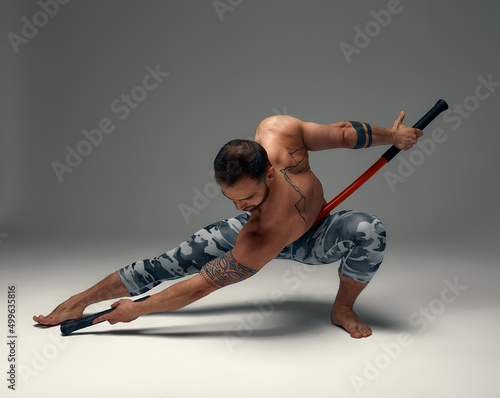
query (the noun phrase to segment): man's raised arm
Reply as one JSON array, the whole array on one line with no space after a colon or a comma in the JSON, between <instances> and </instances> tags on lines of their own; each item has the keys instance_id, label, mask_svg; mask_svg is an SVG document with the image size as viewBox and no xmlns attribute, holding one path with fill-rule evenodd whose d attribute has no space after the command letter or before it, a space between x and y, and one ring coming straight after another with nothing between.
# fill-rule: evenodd
<instances>
[{"instance_id":1,"label":"man's raised arm","mask_svg":"<svg viewBox=\"0 0 500 398\"><path fill-rule=\"evenodd\" d=\"M406 126L402 123L406 113L401 112L395 122L391 129L353 121L336 123L328 125L323 125L307 122L303 122L301 127L303 140L307 148L312 151L336 148L346 148L359 149L382 145L394 145L400 149L406 150L411 148L423 134L421 130Z\"/></svg>"},{"instance_id":2,"label":"man's raised arm","mask_svg":"<svg viewBox=\"0 0 500 398\"><path fill-rule=\"evenodd\" d=\"M286 135L300 134L303 142L308 150L313 151L317 151L338 148L349 148L356 149L367 148L372 146L389 145L395 145L398 149L407 150L411 148L423 134L421 130L406 126L402 123L406 113L401 112L391 128L385 128L369 124L352 121L339 122L327 125L310 122L305 122L289 116L282 115L274 116L264 120L259 126L258 132L278 133Z\"/></svg>"}]
</instances>

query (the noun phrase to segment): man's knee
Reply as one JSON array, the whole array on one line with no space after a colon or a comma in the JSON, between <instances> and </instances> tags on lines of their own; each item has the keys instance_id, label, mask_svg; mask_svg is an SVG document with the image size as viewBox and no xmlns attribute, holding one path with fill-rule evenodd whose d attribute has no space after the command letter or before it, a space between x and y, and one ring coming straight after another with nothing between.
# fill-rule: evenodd
<instances>
[{"instance_id":1,"label":"man's knee","mask_svg":"<svg viewBox=\"0 0 500 398\"><path fill-rule=\"evenodd\" d=\"M376 216L360 212L353 212L349 215L347 224L352 241L354 245L350 253L341 266L340 270L343 275L350 278L367 284L378 269L383 260L386 243L386 231L384 226Z\"/></svg>"},{"instance_id":2,"label":"man's knee","mask_svg":"<svg viewBox=\"0 0 500 398\"><path fill-rule=\"evenodd\" d=\"M373 215L362 212L358 212L352 211L344 215L343 225L344 233L350 237L350 239L358 245L370 245L374 239L385 245L386 230L379 218Z\"/></svg>"}]
</instances>

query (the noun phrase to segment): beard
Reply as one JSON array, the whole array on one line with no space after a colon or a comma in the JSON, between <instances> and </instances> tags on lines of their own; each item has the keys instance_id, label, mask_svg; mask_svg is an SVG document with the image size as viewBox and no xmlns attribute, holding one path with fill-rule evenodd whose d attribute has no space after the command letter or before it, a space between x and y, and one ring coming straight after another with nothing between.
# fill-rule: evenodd
<instances>
[{"instance_id":1,"label":"beard","mask_svg":"<svg viewBox=\"0 0 500 398\"><path fill-rule=\"evenodd\" d=\"M261 206L267 199L269 195L270 189L266 182L265 184L266 186L264 196L261 202L258 204L254 206L248 207L242 210L247 211L252 211L257 209L261 207Z\"/></svg>"}]
</instances>

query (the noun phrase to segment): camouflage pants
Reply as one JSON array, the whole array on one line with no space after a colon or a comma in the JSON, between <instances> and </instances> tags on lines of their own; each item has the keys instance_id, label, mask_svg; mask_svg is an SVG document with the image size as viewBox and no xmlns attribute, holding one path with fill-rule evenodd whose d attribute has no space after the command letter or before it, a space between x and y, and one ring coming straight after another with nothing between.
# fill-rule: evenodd
<instances>
[{"instance_id":1,"label":"camouflage pants","mask_svg":"<svg viewBox=\"0 0 500 398\"><path fill-rule=\"evenodd\" d=\"M292 260L307 264L316 265L332 263L340 260L339 272L345 277L364 283L369 282L379 267L383 259L386 237L385 228L377 217L364 213L348 210L330 215L315 225L300 238L284 248L276 258ZM164 281L175 279L199 272L206 263L222 255L234 247L238 233L249 219L250 213L244 213L236 217L214 223L199 231L175 248L157 257L132 263L118 271L121 280L132 296L144 293Z\"/></svg>"}]
</instances>

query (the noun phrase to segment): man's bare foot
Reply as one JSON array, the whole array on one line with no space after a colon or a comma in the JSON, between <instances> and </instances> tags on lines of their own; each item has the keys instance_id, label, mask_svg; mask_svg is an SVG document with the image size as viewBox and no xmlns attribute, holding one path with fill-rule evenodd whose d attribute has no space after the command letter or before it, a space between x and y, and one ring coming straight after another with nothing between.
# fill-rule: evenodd
<instances>
[{"instance_id":1,"label":"man's bare foot","mask_svg":"<svg viewBox=\"0 0 500 398\"><path fill-rule=\"evenodd\" d=\"M66 321L78 319L82 318L84 309L88 306L95 303L109 299L129 296L129 292L121 281L117 271L110 275L92 287L83 292L71 297L57 307L47 316L40 315L38 316L33 316L33 320L39 324L48 326L57 325Z\"/></svg>"},{"instance_id":2,"label":"man's bare foot","mask_svg":"<svg viewBox=\"0 0 500 398\"><path fill-rule=\"evenodd\" d=\"M343 328L349 333L351 337L356 338L361 338L370 336L372 334L372 330L362 321L360 319L353 310L352 308L347 307L341 308L337 308L334 306L331 312L331 322L335 325Z\"/></svg>"},{"instance_id":3,"label":"man's bare foot","mask_svg":"<svg viewBox=\"0 0 500 398\"><path fill-rule=\"evenodd\" d=\"M33 316L33 320L38 323L42 325L50 326L57 325L66 321L78 319L83 316L83 308L76 307L75 305L71 303L71 298L65 302L61 304L57 307L47 316L41 315L37 316Z\"/></svg>"}]
</instances>

